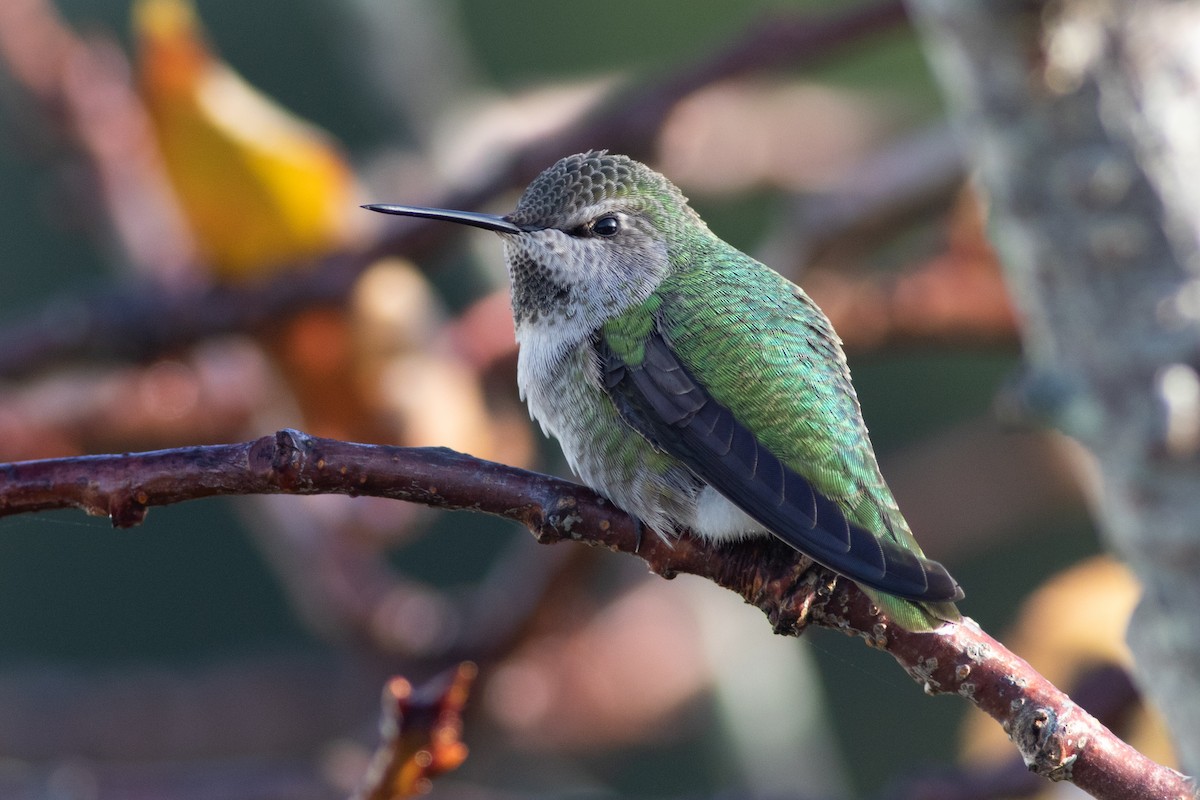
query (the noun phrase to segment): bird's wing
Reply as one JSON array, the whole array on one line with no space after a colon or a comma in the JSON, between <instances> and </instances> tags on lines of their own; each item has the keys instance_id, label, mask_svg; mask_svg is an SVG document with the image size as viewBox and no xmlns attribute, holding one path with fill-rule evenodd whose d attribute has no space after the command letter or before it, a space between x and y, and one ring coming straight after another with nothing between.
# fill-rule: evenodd
<instances>
[{"instance_id":1,"label":"bird's wing","mask_svg":"<svg viewBox=\"0 0 1200 800\"><path fill-rule=\"evenodd\" d=\"M719 332L698 321L695 306L677 293L699 288L707 293L721 286L684 286L669 281L641 312L647 316L633 325L640 335L628 337L629 327L607 326L595 340L604 386L623 418L656 446L681 460L698 476L774 534L823 565L862 584L899 597L923 601L957 600L963 593L943 566L922 556L878 473L838 344L824 319L807 319L817 308L793 285L763 267L759 280L780 283L750 289L784 290L787 299L765 312L748 305L765 318L723 320ZM702 349L705 360L720 359L706 368L694 366ZM761 342L760 332L773 337Z\"/></svg>"}]
</instances>

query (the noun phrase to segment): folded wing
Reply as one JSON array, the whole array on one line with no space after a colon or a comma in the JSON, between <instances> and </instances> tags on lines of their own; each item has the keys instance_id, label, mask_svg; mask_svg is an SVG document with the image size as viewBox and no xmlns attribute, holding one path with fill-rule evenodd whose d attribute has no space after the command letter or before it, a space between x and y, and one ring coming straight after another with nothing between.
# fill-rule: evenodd
<instances>
[{"instance_id":1,"label":"folded wing","mask_svg":"<svg viewBox=\"0 0 1200 800\"><path fill-rule=\"evenodd\" d=\"M907 599L932 602L957 600L963 596L958 584L941 565L855 523L838 504L815 489L812 483L777 457L731 411L715 400L680 361L660 331L654 328L644 342L644 357L635 365L624 362L600 335L595 342L604 386L623 418L656 446L682 461L699 477L782 540L832 570L866 586Z\"/></svg>"}]
</instances>

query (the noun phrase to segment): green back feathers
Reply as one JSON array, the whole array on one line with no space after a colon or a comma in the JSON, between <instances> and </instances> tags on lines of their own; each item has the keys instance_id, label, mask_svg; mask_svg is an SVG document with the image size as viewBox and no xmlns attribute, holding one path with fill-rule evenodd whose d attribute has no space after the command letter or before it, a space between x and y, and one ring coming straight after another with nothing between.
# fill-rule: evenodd
<instances>
[{"instance_id":1,"label":"green back feathers","mask_svg":"<svg viewBox=\"0 0 1200 800\"><path fill-rule=\"evenodd\" d=\"M663 298L660 313L665 333L675 350L717 401L732 411L783 462L810 481L817 490L839 504L854 522L920 552L878 470L839 343L825 317L799 289L772 271L731 248L725 262L715 269L691 269L672 276L658 289ZM709 315L728 315L719 326Z\"/></svg>"}]
</instances>

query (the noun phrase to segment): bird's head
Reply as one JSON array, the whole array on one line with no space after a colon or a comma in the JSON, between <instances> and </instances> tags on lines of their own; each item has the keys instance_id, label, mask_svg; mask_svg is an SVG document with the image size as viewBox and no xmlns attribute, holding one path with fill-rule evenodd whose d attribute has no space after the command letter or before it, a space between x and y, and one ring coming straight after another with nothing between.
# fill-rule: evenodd
<instances>
[{"instance_id":1,"label":"bird's head","mask_svg":"<svg viewBox=\"0 0 1200 800\"><path fill-rule=\"evenodd\" d=\"M513 313L519 332L523 326L564 327L581 333L592 330L612 316L645 299L676 266L682 244L709 232L681 193L666 177L625 156L592 151L565 157L541 173L526 189L513 212L503 216L402 206L368 206L375 211L448 220L491 230L503 236L505 257L512 284Z\"/></svg>"}]
</instances>

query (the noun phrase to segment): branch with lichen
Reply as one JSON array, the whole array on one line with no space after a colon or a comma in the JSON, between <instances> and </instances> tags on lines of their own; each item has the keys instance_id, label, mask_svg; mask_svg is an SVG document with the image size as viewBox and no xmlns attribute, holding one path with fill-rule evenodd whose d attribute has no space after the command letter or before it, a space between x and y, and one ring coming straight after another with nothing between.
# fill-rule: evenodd
<instances>
[{"instance_id":1,"label":"branch with lichen","mask_svg":"<svg viewBox=\"0 0 1200 800\"><path fill-rule=\"evenodd\" d=\"M529 528L541 543L575 540L639 556L658 575L669 578L682 572L701 576L731 590L765 613L778 634L799 635L810 623L862 637L868 645L888 652L930 694L956 694L968 699L1005 727L1029 769L1052 780L1069 780L1099 799L1193 797L1191 780L1143 757L968 618L927 632L911 632L892 624L853 583L835 576L773 538L717 546L686 535L670 543L655 535L643 535L640 524L588 488L559 479L483 460L442 448L407 448L341 442L284 430L249 442L120 455L87 456L0 465L0 516L72 507L111 518L115 527L139 525L151 507L207 497L255 494L336 494L383 497L448 509L472 510L514 519Z\"/></svg>"}]
</instances>

